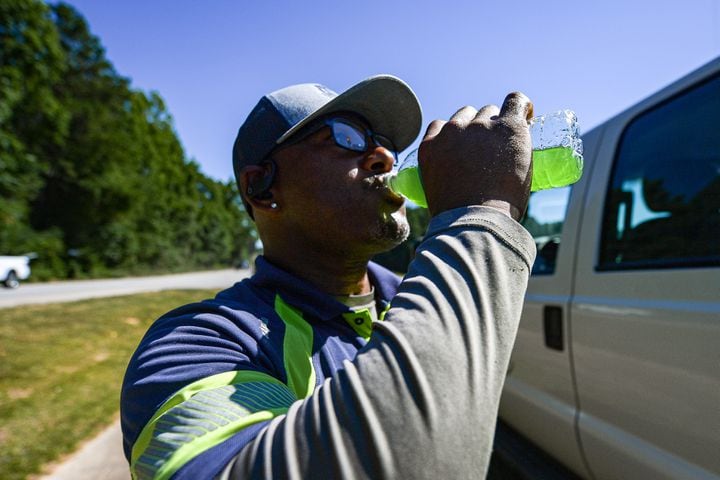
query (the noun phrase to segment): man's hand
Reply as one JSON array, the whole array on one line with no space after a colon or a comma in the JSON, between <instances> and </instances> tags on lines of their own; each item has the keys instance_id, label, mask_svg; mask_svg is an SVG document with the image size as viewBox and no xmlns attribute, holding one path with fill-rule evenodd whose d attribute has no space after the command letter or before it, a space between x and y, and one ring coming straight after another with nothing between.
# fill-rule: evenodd
<instances>
[{"instance_id":1,"label":"man's hand","mask_svg":"<svg viewBox=\"0 0 720 480\"><path fill-rule=\"evenodd\" d=\"M434 120L429 126L419 149L419 160L424 187L431 215L435 215L449 209L470 205L482 205L497 208L518 221L524 214L529 197L532 169L531 161L532 149L527 121L532 117L533 104L523 93L515 92L506 96L501 109L494 105L487 105L478 111L471 107L464 107L454 114L449 121Z\"/></svg>"}]
</instances>

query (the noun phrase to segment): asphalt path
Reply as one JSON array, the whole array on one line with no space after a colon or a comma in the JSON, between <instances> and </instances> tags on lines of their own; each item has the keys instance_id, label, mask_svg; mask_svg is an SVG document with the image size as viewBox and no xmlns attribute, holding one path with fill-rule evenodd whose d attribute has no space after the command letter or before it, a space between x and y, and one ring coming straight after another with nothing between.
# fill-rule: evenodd
<instances>
[{"instance_id":1,"label":"asphalt path","mask_svg":"<svg viewBox=\"0 0 720 480\"><path fill-rule=\"evenodd\" d=\"M250 269L228 269L224 270L196 272L179 274L111 279L63 281L33 284L25 283L16 289L10 289L0 288L0 309L22 305L65 302L93 298L127 295L136 293L174 289L223 289L250 275Z\"/></svg>"},{"instance_id":2,"label":"asphalt path","mask_svg":"<svg viewBox=\"0 0 720 480\"><path fill-rule=\"evenodd\" d=\"M22 305L66 302L94 298L127 295L144 292L177 289L215 289L220 290L230 286L251 274L250 269L226 269L228 270L209 271L157 276L110 279L54 282L35 284L23 284L17 289L12 290L0 288L0 309ZM129 480L130 476L127 463L122 453L120 426L119 421L115 421L97 436L87 441L79 450L55 464L46 466L44 475L37 477L43 480Z\"/></svg>"},{"instance_id":3,"label":"asphalt path","mask_svg":"<svg viewBox=\"0 0 720 480\"><path fill-rule=\"evenodd\" d=\"M122 452L122 437L119 421L116 421L94 438L85 443L80 449L68 457L55 464L46 466L44 476L30 477L39 480L131 480L128 464Z\"/></svg>"}]
</instances>

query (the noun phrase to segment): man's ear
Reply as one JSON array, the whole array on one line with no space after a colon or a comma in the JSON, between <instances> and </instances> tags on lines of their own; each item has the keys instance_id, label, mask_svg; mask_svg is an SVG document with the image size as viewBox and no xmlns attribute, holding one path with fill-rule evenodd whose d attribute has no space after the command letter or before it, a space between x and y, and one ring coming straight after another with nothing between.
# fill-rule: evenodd
<instances>
[{"instance_id":1,"label":"man's ear","mask_svg":"<svg viewBox=\"0 0 720 480\"><path fill-rule=\"evenodd\" d=\"M269 208L273 194L271 190L275 177L276 166L274 162L270 161L259 165L249 165L243 168L240 173L240 184L241 194L253 208Z\"/></svg>"}]
</instances>

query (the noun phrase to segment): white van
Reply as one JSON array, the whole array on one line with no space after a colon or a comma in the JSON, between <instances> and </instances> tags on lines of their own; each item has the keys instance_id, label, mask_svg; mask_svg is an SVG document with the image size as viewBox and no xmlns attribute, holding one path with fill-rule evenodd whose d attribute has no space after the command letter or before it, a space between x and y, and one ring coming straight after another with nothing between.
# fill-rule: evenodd
<instances>
[{"instance_id":1,"label":"white van","mask_svg":"<svg viewBox=\"0 0 720 480\"><path fill-rule=\"evenodd\" d=\"M585 167L584 177L572 187L533 194L525 224L538 243L538 257L529 285L523 315L501 402L496 453L506 460L529 463L518 456L513 443L529 441L543 452L529 460L539 466L539 458L556 460L564 468L549 468L561 478L573 475L588 479L720 479L720 57L584 135ZM526 465L518 468L534 478L549 478Z\"/></svg>"},{"instance_id":2,"label":"white van","mask_svg":"<svg viewBox=\"0 0 720 480\"><path fill-rule=\"evenodd\" d=\"M30 274L30 268L29 264L31 259L34 258L35 254L20 256L0 256L0 283L2 283L4 287L13 289L18 287L20 280L26 280Z\"/></svg>"}]
</instances>

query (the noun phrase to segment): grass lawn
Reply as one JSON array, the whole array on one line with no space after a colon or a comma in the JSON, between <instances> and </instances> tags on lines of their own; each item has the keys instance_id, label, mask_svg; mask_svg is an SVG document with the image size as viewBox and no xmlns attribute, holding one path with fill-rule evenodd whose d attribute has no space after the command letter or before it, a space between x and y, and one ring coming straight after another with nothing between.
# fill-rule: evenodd
<instances>
[{"instance_id":1,"label":"grass lawn","mask_svg":"<svg viewBox=\"0 0 720 480\"><path fill-rule=\"evenodd\" d=\"M23 479L40 470L43 465L75 450L82 441L99 432L114 419L119 409L119 392L125 369L132 353L150 324L161 314L183 304L214 296L214 291L195 290L191 291L169 291L48 305L26 306L0 310L0 480Z\"/></svg>"}]
</instances>

